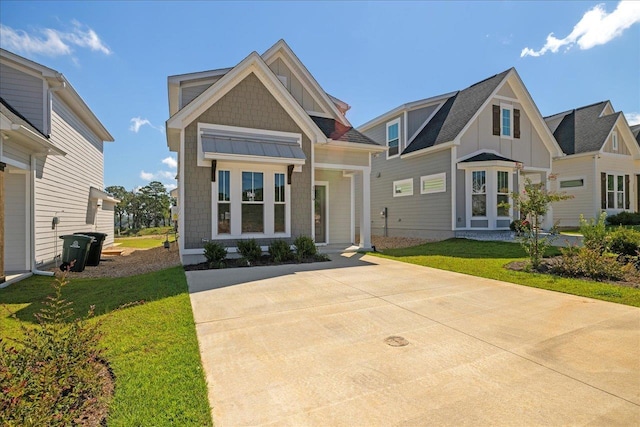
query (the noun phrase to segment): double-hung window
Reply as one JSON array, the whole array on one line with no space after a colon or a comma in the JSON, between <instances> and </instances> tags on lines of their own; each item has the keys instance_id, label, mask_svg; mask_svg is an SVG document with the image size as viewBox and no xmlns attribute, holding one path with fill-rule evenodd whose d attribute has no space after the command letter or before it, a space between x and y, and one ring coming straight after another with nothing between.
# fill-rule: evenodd
<instances>
[{"instance_id":1,"label":"double-hung window","mask_svg":"<svg viewBox=\"0 0 640 427\"><path fill-rule=\"evenodd\" d=\"M512 137L512 111L511 107L501 106L501 136L506 137Z\"/></svg>"},{"instance_id":2,"label":"double-hung window","mask_svg":"<svg viewBox=\"0 0 640 427\"><path fill-rule=\"evenodd\" d=\"M263 172L242 171L242 207L241 218L242 224L241 229L242 233L264 233L264 197Z\"/></svg>"},{"instance_id":3,"label":"double-hung window","mask_svg":"<svg viewBox=\"0 0 640 427\"><path fill-rule=\"evenodd\" d=\"M387 158L390 158L399 155L400 147L400 119L396 119L392 121L387 123L386 128L386 138L388 149Z\"/></svg>"},{"instance_id":4,"label":"double-hung window","mask_svg":"<svg viewBox=\"0 0 640 427\"><path fill-rule=\"evenodd\" d=\"M218 222L217 231L218 234L230 234L231 230L231 202L230 171L226 170L220 170L218 173L218 209L217 213L218 217L217 224Z\"/></svg>"},{"instance_id":5,"label":"double-hung window","mask_svg":"<svg viewBox=\"0 0 640 427\"><path fill-rule=\"evenodd\" d=\"M284 233L286 230L286 220L285 179L285 173L274 173L274 233Z\"/></svg>"},{"instance_id":6,"label":"double-hung window","mask_svg":"<svg viewBox=\"0 0 640 427\"><path fill-rule=\"evenodd\" d=\"M509 172L505 171L497 171L497 215L500 217L509 217L509 207L505 205L507 205L509 201Z\"/></svg>"},{"instance_id":7,"label":"double-hung window","mask_svg":"<svg viewBox=\"0 0 640 427\"><path fill-rule=\"evenodd\" d=\"M607 175L607 209L624 209L625 203L625 177L622 175Z\"/></svg>"},{"instance_id":8,"label":"double-hung window","mask_svg":"<svg viewBox=\"0 0 640 427\"><path fill-rule=\"evenodd\" d=\"M472 217L486 217L487 213L486 198L487 198L486 189L486 171L472 171Z\"/></svg>"}]
</instances>

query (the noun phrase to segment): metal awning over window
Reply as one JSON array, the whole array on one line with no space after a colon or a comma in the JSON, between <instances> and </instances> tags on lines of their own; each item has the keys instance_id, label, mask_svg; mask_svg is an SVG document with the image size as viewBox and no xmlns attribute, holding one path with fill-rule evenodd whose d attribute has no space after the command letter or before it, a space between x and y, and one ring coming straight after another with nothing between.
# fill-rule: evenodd
<instances>
[{"instance_id":1,"label":"metal awning over window","mask_svg":"<svg viewBox=\"0 0 640 427\"><path fill-rule=\"evenodd\" d=\"M247 161L265 163L281 163L299 165L305 164L306 157L300 145L297 141L282 139L274 139L264 140L256 138L231 137L227 136L203 134L201 137L203 155L204 159L236 161Z\"/></svg>"}]
</instances>

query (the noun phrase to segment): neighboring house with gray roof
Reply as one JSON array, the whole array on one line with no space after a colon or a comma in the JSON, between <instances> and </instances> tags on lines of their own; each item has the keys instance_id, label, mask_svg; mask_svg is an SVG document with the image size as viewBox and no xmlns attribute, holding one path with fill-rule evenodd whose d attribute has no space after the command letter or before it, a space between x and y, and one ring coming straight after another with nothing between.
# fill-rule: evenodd
<instances>
[{"instance_id":1,"label":"neighboring house with gray roof","mask_svg":"<svg viewBox=\"0 0 640 427\"><path fill-rule=\"evenodd\" d=\"M387 152L373 157L371 174L371 204L372 234L379 235L431 238L507 236L515 210L500 207L501 202L509 202L511 192L521 189L526 178L547 184L552 168L552 159L563 154L515 69L511 68L464 89L402 105L358 127L359 131L388 148ZM549 214L544 223L548 227L554 224Z\"/></svg>"},{"instance_id":2,"label":"neighboring house with gray roof","mask_svg":"<svg viewBox=\"0 0 640 427\"><path fill-rule=\"evenodd\" d=\"M347 247L355 243L365 249L370 247L370 194L368 185L356 191L355 180L369 182L372 153L383 153L387 149L354 129L346 118L347 104L325 92L284 41L280 40L263 54L252 53L234 67L172 76L168 78L169 108L170 117L167 121L167 142L170 150L178 153L178 218L180 255L184 265L204 261L203 243L211 240L220 242L234 251L237 240L255 238L264 249L276 238L291 242L299 235L312 236L319 245L333 244ZM368 207L357 216L355 211L356 204ZM360 229L360 239L356 242L356 228Z\"/></svg>"},{"instance_id":3,"label":"neighboring house with gray roof","mask_svg":"<svg viewBox=\"0 0 640 427\"><path fill-rule=\"evenodd\" d=\"M637 136L629 126L622 112L615 112L609 100L555 114L544 119L566 156L554 159L553 170L555 178L553 188L571 195L572 199L554 204L554 218L562 226L578 226L581 213L586 219L597 218L602 210L612 215L624 211L640 210L640 146L637 140Z\"/></svg>"},{"instance_id":4,"label":"neighboring house with gray roof","mask_svg":"<svg viewBox=\"0 0 640 427\"><path fill-rule=\"evenodd\" d=\"M51 264L61 255L62 245L57 236L92 230L107 233L105 247L113 243L115 199L104 192L103 173L104 168L103 143L114 139L61 73L0 48L0 287L28 276ZM53 223L54 216L59 219L59 223Z\"/></svg>"}]
</instances>

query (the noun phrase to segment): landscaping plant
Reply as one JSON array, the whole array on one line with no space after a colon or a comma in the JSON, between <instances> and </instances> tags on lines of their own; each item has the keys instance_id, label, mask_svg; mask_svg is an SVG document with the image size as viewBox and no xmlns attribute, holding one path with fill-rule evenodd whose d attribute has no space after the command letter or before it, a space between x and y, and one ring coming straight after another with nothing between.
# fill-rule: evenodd
<instances>
[{"instance_id":1,"label":"landscaping plant","mask_svg":"<svg viewBox=\"0 0 640 427\"><path fill-rule=\"evenodd\" d=\"M249 239L247 240L241 240L237 241L237 248L242 258L246 260L249 264L254 263L259 260L262 254L262 249L258 244L255 239Z\"/></svg>"},{"instance_id":2,"label":"landscaping plant","mask_svg":"<svg viewBox=\"0 0 640 427\"><path fill-rule=\"evenodd\" d=\"M628 229L621 227L609 232L609 247L610 251L618 255L635 256L640 255L640 232L632 229Z\"/></svg>"},{"instance_id":3,"label":"landscaping plant","mask_svg":"<svg viewBox=\"0 0 640 427\"><path fill-rule=\"evenodd\" d=\"M269 246L268 251L273 261L277 263L288 261L291 258L292 254L290 246L285 240L273 240Z\"/></svg>"},{"instance_id":4,"label":"landscaping plant","mask_svg":"<svg viewBox=\"0 0 640 427\"><path fill-rule=\"evenodd\" d=\"M612 215L607 217L607 222L612 225L640 225L640 212L633 212L623 211L619 213L614 215Z\"/></svg>"},{"instance_id":5,"label":"landscaping plant","mask_svg":"<svg viewBox=\"0 0 640 427\"><path fill-rule=\"evenodd\" d=\"M209 241L204 246L204 255L210 268L222 268L227 255L227 250L221 243L217 242L213 242Z\"/></svg>"},{"instance_id":6,"label":"landscaping plant","mask_svg":"<svg viewBox=\"0 0 640 427\"><path fill-rule=\"evenodd\" d=\"M105 368L101 358L103 350L100 345L101 336L98 331L98 323L86 321L93 315L93 305L84 319L76 317L69 301L62 298L62 290L69 283L65 273L54 281L55 295L47 297L42 309L35 315L37 322L34 328L21 325L23 337L15 340L15 347L0 339L0 424L7 426L62 426L78 424L84 415L100 401L103 405L108 396L102 396L103 378L100 374Z\"/></svg>"},{"instance_id":7,"label":"landscaping plant","mask_svg":"<svg viewBox=\"0 0 640 427\"><path fill-rule=\"evenodd\" d=\"M314 241L311 237L305 236L298 236L294 242L295 249L298 262L302 262L302 260L316 256L317 252L317 248Z\"/></svg>"},{"instance_id":8,"label":"landscaping plant","mask_svg":"<svg viewBox=\"0 0 640 427\"><path fill-rule=\"evenodd\" d=\"M599 254L603 254L607 249L608 244L607 239L607 232L605 222L607 216L606 212L602 212L596 222L593 218L587 221L581 213L580 218L580 232L583 236L583 245L588 248L598 252Z\"/></svg>"},{"instance_id":9,"label":"landscaping plant","mask_svg":"<svg viewBox=\"0 0 640 427\"><path fill-rule=\"evenodd\" d=\"M547 213L551 203L571 198L573 196L547 191L544 184L533 184L529 178L526 178L523 193L513 192L512 197L515 206L520 212L521 217L528 218L529 227L523 227L519 239L521 244L529 256L530 264L533 269L537 270L546 251L552 243L554 232L547 237L540 236L542 217ZM503 204L499 206L509 208L509 204Z\"/></svg>"}]
</instances>

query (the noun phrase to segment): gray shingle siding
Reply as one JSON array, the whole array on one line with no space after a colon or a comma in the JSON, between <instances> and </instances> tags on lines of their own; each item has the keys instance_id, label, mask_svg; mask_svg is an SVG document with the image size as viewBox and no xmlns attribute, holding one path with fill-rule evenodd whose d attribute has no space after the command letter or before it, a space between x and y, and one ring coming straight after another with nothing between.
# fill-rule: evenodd
<instances>
[{"instance_id":1,"label":"gray shingle siding","mask_svg":"<svg viewBox=\"0 0 640 427\"><path fill-rule=\"evenodd\" d=\"M211 168L197 166L197 122L298 133L303 134L302 147L306 158L311 159L311 142L284 109L262 84L254 74L250 74L185 129L184 173L185 173L183 212L185 224L185 249L203 248L202 239L210 239L212 235L211 224ZM293 172L291 190L291 236L311 235L311 171L310 160L307 160L300 173ZM271 239L264 239L259 242L267 244Z\"/></svg>"}]
</instances>

